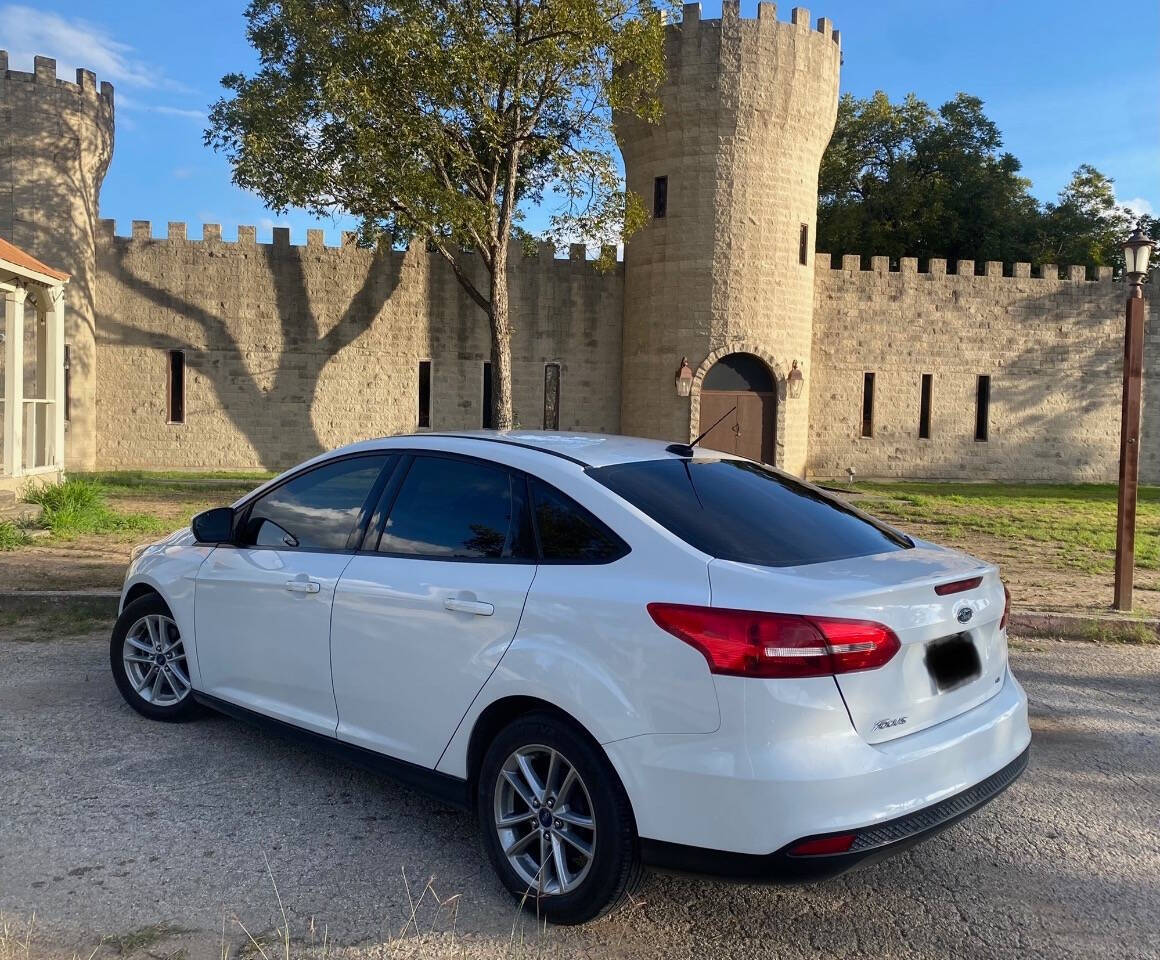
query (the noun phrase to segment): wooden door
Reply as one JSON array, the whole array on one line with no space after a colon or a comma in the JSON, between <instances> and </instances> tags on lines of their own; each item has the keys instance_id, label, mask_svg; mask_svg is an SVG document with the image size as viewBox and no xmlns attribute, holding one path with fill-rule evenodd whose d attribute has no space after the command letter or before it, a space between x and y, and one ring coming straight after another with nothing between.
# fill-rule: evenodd
<instances>
[{"instance_id":1,"label":"wooden door","mask_svg":"<svg viewBox=\"0 0 1160 960\"><path fill-rule=\"evenodd\" d=\"M706 430L720 418L725 417L704 438L699 445L712 449L738 455L738 435L740 431L739 418L740 410L737 399L741 394L713 391L703 391L701 396L700 413L700 430Z\"/></svg>"},{"instance_id":2,"label":"wooden door","mask_svg":"<svg viewBox=\"0 0 1160 960\"><path fill-rule=\"evenodd\" d=\"M770 393L747 392L703 391L701 396L700 417L701 429L706 429L720 418L725 417L701 442L702 446L748 458L756 461L774 463L776 396Z\"/></svg>"}]
</instances>

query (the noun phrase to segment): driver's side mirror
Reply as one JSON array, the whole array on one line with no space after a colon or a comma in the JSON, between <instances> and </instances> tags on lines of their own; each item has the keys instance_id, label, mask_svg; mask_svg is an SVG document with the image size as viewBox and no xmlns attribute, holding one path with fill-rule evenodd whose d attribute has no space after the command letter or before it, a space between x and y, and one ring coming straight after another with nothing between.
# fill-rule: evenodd
<instances>
[{"instance_id":1,"label":"driver's side mirror","mask_svg":"<svg viewBox=\"0 0 1160 960\"><path fill-rule=\"evenodd\" d=\"M232 507L220 507L205 511L195 516L191 522L191 530L198 543L209 544L227 543L232 541L235 512Z\"/></svg>"}]
</instances>

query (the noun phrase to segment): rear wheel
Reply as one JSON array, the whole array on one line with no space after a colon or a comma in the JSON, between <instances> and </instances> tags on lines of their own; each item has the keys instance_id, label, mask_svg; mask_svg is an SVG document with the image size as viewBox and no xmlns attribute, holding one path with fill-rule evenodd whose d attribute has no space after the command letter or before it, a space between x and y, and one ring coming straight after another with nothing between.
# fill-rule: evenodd
<instances>
[{"instance_id":1,"label":"rear wheel","mask_svg":"<svg viewBox=\"0 0 1160 960\"><path fill-rule=\"evenodd\" d=\"M198 708L193 698L186 651L180 631L167 605L157 594L149 594L127 605L115 624L110 645L110 662L115 681L124 699L134 710L151 719L166 721L184 721L196 715Z\"/></svg>"},{"instance_id":2,"label":"rear wheel","mask_svg":"<svg viewBox=\"0 0 1160 960\"><path fill-rule=\"evenodd\" d=\"M477 791L478 814L488 854L504 885L540 916L564 924L582 923L612 909L632 891L642 874L631 806L617 775L599 747L569 723L549 713L535 713L514 721L494 739L482 761Z\"/></svg>"}]
</instances>

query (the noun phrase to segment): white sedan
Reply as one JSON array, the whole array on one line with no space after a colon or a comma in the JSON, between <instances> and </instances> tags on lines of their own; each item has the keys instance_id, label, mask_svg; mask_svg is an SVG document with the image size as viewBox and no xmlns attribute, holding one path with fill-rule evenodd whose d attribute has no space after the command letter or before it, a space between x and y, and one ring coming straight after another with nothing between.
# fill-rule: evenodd
<instances>
[{"instance_id":1,"label":"white sedan","mask_svg":"<svg viewBox=\"0 0 1160 960\"><path fill-rule=\"evenodd\" d=\"M1030 741L1026 697L1007 663L1007 595L996 568L958 552L909 538L811 485L760 464L699 448L623 437L556 433L480 432L396 437L364 442L315 458L137 554L128 572L110 648L113 676L129 705L151 719L186 720L207 707L305 739L475 811L494 867L508 889L555 922L574 923L595 917L627 896L645 865L744 878L787 881L825 878L899 850L968 814L1006 788L1026 767Z\"/></svg>"}]
</instances>

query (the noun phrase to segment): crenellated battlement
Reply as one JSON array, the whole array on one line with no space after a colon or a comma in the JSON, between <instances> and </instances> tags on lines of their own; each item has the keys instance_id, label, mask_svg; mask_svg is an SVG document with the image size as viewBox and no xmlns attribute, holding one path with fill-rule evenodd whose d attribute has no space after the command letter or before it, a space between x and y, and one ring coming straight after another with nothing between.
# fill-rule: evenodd
<instances>
[{"instance_id":1,"label":"crenellated battlement","mask_svg":"<svg viewBox=\"0 0 1160 960\"><path fill-rule=\"evenodd\" d=\"M357 246L357 234L350 231L343 231L339 245L325 243L325 232L321 229L308 229L306 244L291 244L289 227L273 227L271 242L257 241L257 228L252 225L238 225L235 240L223 239L221 224L202 223L200 240L191 237L186 222L168 221L165 236L155 236L152 222L148 220L132 220L129 234L118 234L115 219L101 219L97 236L103 241L123 244L189 246L212 248L262 248L268 250L326 251L331 253L371 257L376 251ZM595 263L598 258L583 244L569 244L566 257L550 242L540 242L533 257L527 257L521 244L513 240L510 250L512 258L569 263ZM438 256L420 248L392 252L394 256L402 257L419 251L425 256ZM601 249L600 257L615 253L615 247L608 246ZM475 251L463 250L463 256L472 257Z\"/></svg>"},{"instance_id":2,"label":"crenellated battlement","mask_svg":"<svg viewBox=\"0 0 1160 960\"><path fill-rule=\"evenodd\" d=\"M75 82L58 78L56 59L42 56L34 56L34 70L30 72L9 70L9 52L0 48L0 76L6 82L28 84L33 84L56 91L65 91L105 101L111 107L114 101L114 88L112 83L103 81L98 85L95 73L90 70L77 68Z\"/></svg>"},{"instance_id":3,"label":"crenellated battlement","mask_svg":"<svg viewBox=\"0 0 1160 960\"><path fill-rule=\"evenodd\" d=\"M1114 280L1111 266L1092 268L1081 265L1042 264L1037 269L1027 262L1005 263L1001 261L988 261L980 263L973 260L959 260L951 263L941 258L930 258L922 270L918 258L906 257L897 260L884 256L863 257L857 254L848 254L835 261L828 252L815 254L815 269L821 277L830 272L837 273L922 275L933 278L946 277L1011 280L1032 279L1068 283L1109 283ZM1160 285L1160 271L1153 271L1150 280L1151 285Z\"/></svg>"},{"instance_id":4,"label":"crenellated battlement","mask_svg":"<svg viewBox=\"0 0 1160 960\"><path fill-rule=\"evenodd\" d=\"M841 55L841 39L830 18L821 16L811 28L810 10L802 7L793 7L788 21L778 21L776 4L765 0L759 3L756 18L741 18L739 0L724 0L720 19L702 20L700 2L684 3L682 19L667 26L667 41L666 56L673 80L678 77L682 68L697 63L716 62L735 67L729 55L722 59L722 49L729 50L730 44L722 45L722 39L731 39L744 45L768 46L779 41L810 45L812 51L830 58L837 64Z\"/></svg>"}]
</instances>

